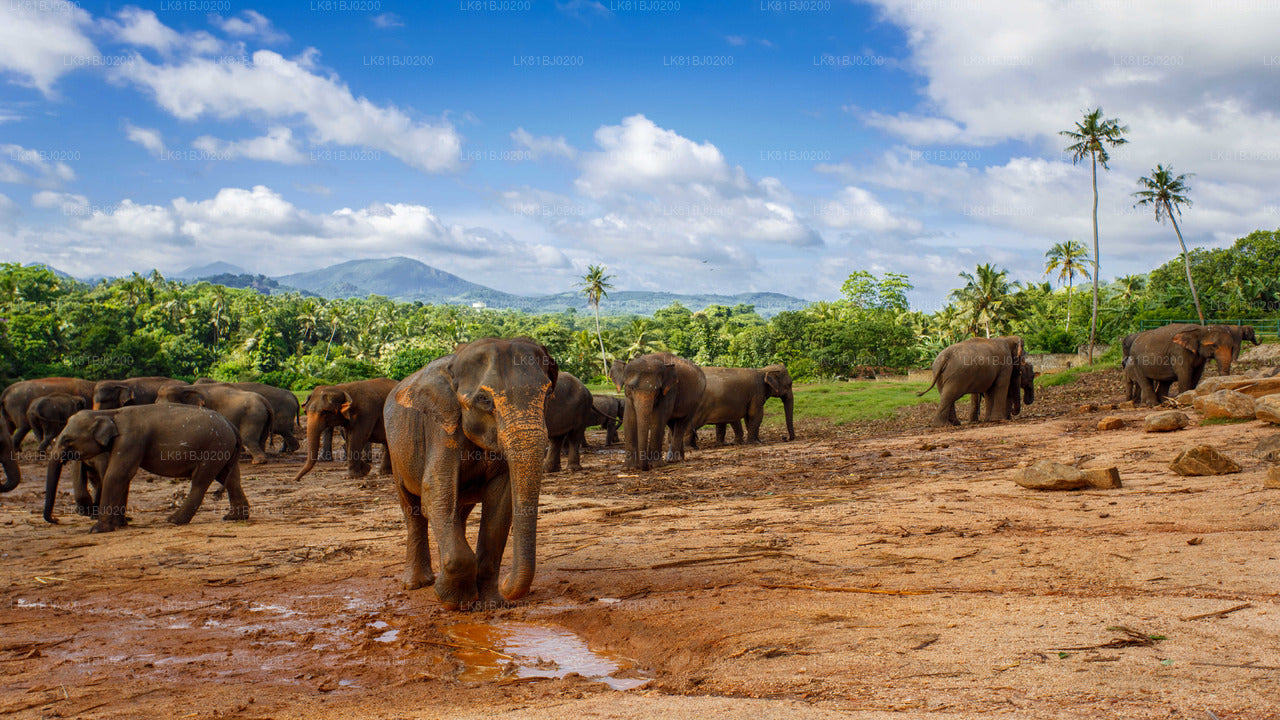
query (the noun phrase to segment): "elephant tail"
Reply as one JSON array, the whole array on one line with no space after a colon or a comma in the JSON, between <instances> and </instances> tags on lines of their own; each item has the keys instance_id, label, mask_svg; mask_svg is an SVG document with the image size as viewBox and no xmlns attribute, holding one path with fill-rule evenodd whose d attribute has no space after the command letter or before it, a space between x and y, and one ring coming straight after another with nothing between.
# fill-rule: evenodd
<instances>
[{"instance_id":1,"label":"elephant tail","mask_svg":"<svg viewBox=\"0 0 1280 720\"><path fill-rule=\"evenodd\" d=\"M921 397L935 387L946 365L946 361L945 358L942 364L933 375L932 381L930 385L920 392L916 393L917 397Z\"/></svg>"}]
</instances>

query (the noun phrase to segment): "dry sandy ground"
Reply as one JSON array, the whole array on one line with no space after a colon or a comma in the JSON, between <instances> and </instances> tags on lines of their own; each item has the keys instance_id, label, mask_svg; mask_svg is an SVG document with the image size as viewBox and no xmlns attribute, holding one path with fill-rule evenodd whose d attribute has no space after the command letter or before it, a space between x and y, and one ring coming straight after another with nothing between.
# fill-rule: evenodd
<instances>
[{"instance_id":1,"label":"dry sandy ground","mask_svg":"<svg viewBox=\"0 0 1280 720\"><path fill-rule=\"evenodd\" d=\"M1066 392L1014 423L953 429L912 429L927 407L882 430L801 423L801 439L758 446L702 449L682 464L641 475L620 472L618 448L589 452L584 473L550 475L544 487L535 591L515 608L483 613L444 613L431 590L401 591L403 524L388 478L344 479L340 463L326 464L300 484L290 482L299 458L243 467L254 519L247 523L222 522L225 500L208 499L192 525L174 528L162 520L186 485L140 474L131 493L131 528L96 536L63 495L57 527L40 520L40 466L28 458L21 488L0 498L0 717L341 718L527 717L851 718L1280 718L1280 540L1277 536L1279 491L1263 489L1264 464L1248 455L1258 440L1277 431L1260 423L1197 427L1158 436L1140 431L1141 410L1080 414ZM1037 494L1012 484L1013 469L1040 458L1121 469L1124 489ZM1166 468L1180 448L1212 443L1238 461L1244 473L1181 479ZM621 692L588 677L610 673L567 658L578 638L621 665L610 682L644 686ZM549 645L512 650L501 634L527 632ZM1130 426L1104 434L1093 426L1104 413L1125 417ZM583 672L556 679L557 665L540 657Z\"/></svg>"}]
</instances>

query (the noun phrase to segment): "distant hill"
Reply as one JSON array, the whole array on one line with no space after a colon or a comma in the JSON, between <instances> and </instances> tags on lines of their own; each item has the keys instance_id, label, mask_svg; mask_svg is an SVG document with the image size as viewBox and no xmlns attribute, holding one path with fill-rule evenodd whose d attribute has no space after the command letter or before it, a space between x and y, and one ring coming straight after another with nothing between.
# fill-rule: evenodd
<instances>
[{"instance_id":1,"label":"distant hill","mask_svg":"<svg viewBox=\"0 0 1280 720\"><path fill-rule=\"evenodd\" d=\"M274 279L263 275L221 273L216 275L197 277L192 280L207 282L231 288L245 288L252 289L267 295L295 292L305 296L317 296L317 294L309 291L283 285Z\"/></svg>"},{"instance_id":2,"label":"distant hill","mask_svg":"<svg viewBox=\"0 0 1280 720\"><path fill-rule=\"evenodd\" d=\"M329 298L362 297L375 294L402 301L438 304L482 304L493 309L514 309L534 313L561 312L570 307L583 311L589 308L582 293L570 292L540 296L515 295L467 281L457 276L409 258L396 258L355 260L312 271L275 277L281 287L277 292L295 288ZM766 317L783 311L803 308L808 301L777 293L748 293L732 295L706 294L687 295L663 292L633 291L612 291L601 307L602 314L631 314L648 315L677 301L694 311L716 304L732 306L740 304L754 305L757 312Z\"/></svg>"},{"instance_id":3,"label":"distant hill","mask_svg":"<svg viewBox=\"0 0 1280 720\"><path fill-rule=\"evenodd\" d=\"M221 261L217 261L206 265L189 267L173 275L174 279L187 279L208 278L213 276L228 275L237 276L251 274L246 270L233 264Z\"/></svg>"}]
</instances>

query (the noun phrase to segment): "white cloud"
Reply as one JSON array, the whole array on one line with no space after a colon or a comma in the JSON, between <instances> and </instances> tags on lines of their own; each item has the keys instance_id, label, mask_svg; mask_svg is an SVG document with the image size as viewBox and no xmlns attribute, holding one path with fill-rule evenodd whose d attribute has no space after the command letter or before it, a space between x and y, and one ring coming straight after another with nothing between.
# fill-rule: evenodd
<instances>
[{"instance_id":1,"label":"white cloud","mask_svg":"<svg viewBox=\"0 0 1280 720\"><path fill-rule=\"evenodd\" d=\"M284 42L289 36L273 28L270 20L261 14L253 10L244 10L238 16L226 18L216 15L211 16L211 22L229 35L248 38L257 38L264 42L271 43Z\"/></svg>"},{"instance_id":2,"label":"white cloud","mask_svg":"<svg viewBox=\"0 0 1280 720\"><path fill-rule=\"evenodd\" d=\"M73 216L86 214L89 206L89 200L83 195L51 191L41 191L33 194L31 203L33 207L42 208L58 208L66 215Z\"/></svg>"},{"instance_id":3,"label":"white cloud","mask_svg":"<svg viewBox=\"0 0 1280 720\"><path fill-rule=\"evenodd\" d=\"M511 137L518 147L527 151L530 159L539 159L545 157L562 157L568 159L576 158L577 150L570 145L562 135L554 138L547 136L534 136L521 127L511 133Z\"/></svg>"},{"instance_id":4,"label":"white cloud","mask_svg":"<svg viewBox=\"0 0 1280 720\"><path fill-rule=\"evenodd\" d=\"M159 131L155 129L136 126L126 120L124 124L127 139L140 145L153 155L159 157L167 153L167 149Z\"/></svg>"},{"instance_id":5,"label":"white cloud","mask_svg":"<svg viewBox=\"0 0 1280 720\"><path fill-rule=\"evenodd\" d=\"M12 2L0 2L0 72L9 75L12 82L36 88L46 96L51 95L53 84L64 74L81 65L75 61L98 57L98 50L84 32L91 23L91 16L75 4L61 0L48 0L40 3Z\"/></svg>"},{"instance_id":6,"label":"white cloud","mask_svg":"<svg viewBox=\"0 0 1280 720\"><path fill-rule=\"evenodd\" d=\"M586 153L581 161L582 173L576 182L577 189L587 195L597 198L612 192L638 191L658 195L680 195L688 184L705 188L729 186L739 190L746 189L747 181L741 168L731 168L715 145L709 142L697 143L674 132L660 127L641 114L623 118L621 125L601 127L593 134L600 151Z\"/></svg>"},{"instance_id":7,"label":"white cloud","mask_svg":"<svg viewBox=\"0 0 1280 720\"><path fill-rule=\"evenodd\" d=\"M382 29L388 29L405 26L405 24L398 14L388 12L379 14L372 17L372 21L375 27Z\"/></svg>"},{"instance_id":8,"label":"white cloud","mask_svg":"<svg viewBox=\"0 0 1280 720\"><path fill-rule=\"evenodd\" d=\"M181 34L162 24L158 19L154 12L133 6L127 6L116 14L117 22L109 20L102 21L102 25L116 40L133 46L150 48L163 53L168 53L183 43Z\"/></svg>"},{"instance_id":9,"label":"white cloud","mask_svg":"<svg viewBox=\"0 0 1280 720\"><path fill-rule=\"evenodd\" d=\"M869 126L878 128L914 143L926 145L957 142L963 140L963 130L955 122L943 118L927 117L905 113L890 115L877 112L868 112L862 115L863 122Z\"/></svg>"},{"instance_id":10,"label":"white cloud","mask_svg":"<svg viewBox=\"0 0 1280 720\"><path fill-rule=\"evenodd\" d=\"M838 193L833 201L821 204L817 212L819 220L828 227L840 229L860 229L876 233L888 233L902 231L913 233L919 232L922 227L919 221L909 218L897 217L868 191L852 185L844 188Z\"/></svg>"},{"instance_id":11,"label":"white cloud","mask_svg":"<svg viewBox=\"0 0 1280 720\"><path fill-rule=\"evenodd\" d=\"M45 188L56 188L75 179L75 173L61 158L61 153L54 153L26 148L15 144L1 144L0 149L0 182L28 185Z\"/></svg>"},{"instance_id":12,"label":"white cloud","mask_svg":"<svg viewBox=\"0 0 1280 720\"><path fill-rule=\"evenodd\" d=\"M243 158L290 164L300 164L308 161L308 156L299 149L289 128L282 126L276 126L269 129L265 136L237 141L227 141L207 136L198 137L192 144L196 149L227 159Z\"/></svg>"},{"instance_id":13,"label":"white cloud","mask_svg":"<svg viewBox=\"0 0 1280 720\"><path fill-rule=\"evenodd\" d=\"M19 205L11 199L2 193L0 193L0 227L9 226L17 216L21 214L21 209Z\"/></svg>"},{"instance_id":14,"label":"white cloud","mask_svg":"<svg viewBox=\"0 0 1280 720\"><path fill-rule=\"evenodd\" d=\"M142 58L117 70L118 76L148 90L162 108L182 120L192 120L210 116L225 120L263 117L273 120L298 119L310 129L310 143L361 146L384 151L411 166L428 173L448 172L460 167L461 138L449 122L417 120L395 106L380 106L363 97L357 97L335 76L324 77L314 72L317 53L312 49L290 60L272 51L260 50L252 54L252 63L222 64L203 58L190 58L178 64L154 64Z\"/></svg>"}]
</instances>

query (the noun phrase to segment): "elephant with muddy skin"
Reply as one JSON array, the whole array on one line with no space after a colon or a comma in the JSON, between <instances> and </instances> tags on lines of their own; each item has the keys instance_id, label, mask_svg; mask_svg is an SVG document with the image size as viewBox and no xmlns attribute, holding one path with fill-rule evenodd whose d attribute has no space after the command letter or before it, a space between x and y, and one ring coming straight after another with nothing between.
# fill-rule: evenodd
<instances>
[{"instance_id":1,"label":"elephant with muddy skin","mask_svg":"<svg viewBox=\"0 0 1280 720\"><path fill-rule=\"evenodd\" d=\"M240 483L239 460L240 439L235 428L224 416L209 409L181 404L165 403L98 411L84 410L73 416L57 440L48 464L43 519L56 524L53 514L62 467L66 461L79 460L99 479L97 498L89 498L83 486L76 488L78 511L98 517L90 532L108 532L125 526L129 486L139 468L164 477L191 479L191 487L181 507L167 518L173 524L187 524L196 513L210 484L216 480L226 488L232 509L223 519L238 520L248 519L249 506Z\"/></svg>"},{"instance_id":2,"label":"elephant with muddy skin","mask_svg":"<svg viewBox=\"0 0 1280 720\"><path fill-rule=\"evenodd\" d=\"M705 390L707 382L702 367L670 353L651 353L634 359L624 365L616 361L611 369L611 378L617 388L625 393L626 403L624 426L626 454L624 468L645 471L671 461L684 460L684 444ZM664 462L663 453L664 437L669 427L671 434L670 446Z\"/></svg>"},{"instance_id":3,"label":"elephant with muddy skin","mask_svg":"<svg viewBox=\"0 0 1280 720\"><path fill-rule=\"evenodd\" d=\"M27 417L27 411L31 402L40 397L60 392L85 398L86 406L92 405L96 382L76 378L60 377L21 381L11 384L0 395L0 408L11 431L14 450L19 452L23 441L31 429Z\"/></svg>"},{"instance_id":4,"label":"elephant with muddy skin","mask_svg":"<svg viewBox=\"0 0 1280 720\"><path fill-rule=\"evenodd\" d=\"M1231 365L1239 353L1240 343L1229 327L1221 325L1172 324L1135 334L1130 341L1126 369L1128 380L1138 386L1141 405L1157 405L1165 399L1173 381L1177 381L1180 393L1197 387L1209 359L1217 361L1220 373L1229 374Z\"/></svg>"},{"instance_id":5,"label":"elephant with muddy skin","mask_svg":"<svg viewBox=\"0 0 1280 720\"><path fill-rule=\"evenodd\" d=\"M307 460L293 480L298 481L311 471L321 456L321 442L326 437L331 441L333 431L340 428L345 434L348 478L360 478L368 474L371 468L368 460L370 445L376 443L385 446L379 470L380 475L391 473L390 455L385 428L383 406L397 381L386 378L375 378L334 385L323 385L315 387L304 403L307 415Z\"/></svg>"},{"instance_id":6,"label":"elephant with muddy skin","mask_svg":"<svg viewBox=\"0 0 1280 720\"><path fill-rule=\"evenodd\" d=\"M783 403L788 441L795 439L793 416L794 399L792 378L784 365L776 364L761 368L739 368L705 367L706 387L693 421L689 437L690 448L697 448L697 431L702 425L716 424L716 445L725 445L726 426L733 425L736 443L744 443L743 422L746 426L745 443L760 443L759 431L764 414L764 404L770 397L779 397Z\"/></svg>"},{"instance_id":7,"label":"elephant with muddy skin","mask_svg":"<svg viewBox=\"0 0 1280 720\"><path fill-rule=\"evenodd\" d=\"M236 429L246 451L250 454L252 464L266 463L265 445L269 439L274 421L274 415L271 405L259 394L234 388L215 385L194 385L177 382L163 386L158 392L157 404L185 404L208 408L224 416Z\"/></svg>"},{"instance_id":8,"label":"elephant with muddy skin","mask_svg":"<svg viewBox=\"0 0 1280 720\"><path fill-rule=\"evenodd\" d=\"M538 502L548 441L546 404L558 377L558 366L542 344L526 338L505 339L487 338L464 344L401 381L386 399L384 417L394 474L407 529L407 566L403 581L406 590L434 584L435 593L446 608L499 606L528 594L535 574ZM473 552L466 539L466 520L476 505L482 506L477 543ZM499 571L509 532L514 537L511 572L499 582ZM433 574L427 532L431 527L439 554L439 576Z\"/></svg>"},{"instance_id":9,"label":"elephant with muddy skin","mask_svg":"<svg viewBox=\"0 0 1280 720\"><path fill-rule=\"evenodd\" d=\"M980 421L997 421L1010 419L1010 384L1017 386L1020 380L1015 380L1014 373L1018 366L1026 362L1022 338L1014 335L994 338L971 338L952 345L941 351L932 365L933 381L929 387L916 395L922 396L936 385L940 396L938 410L933 421L934 426L959 425L954 404L965 395L975 394L981 396L981 403L975 401L974 418Z\"/></svg>"},{"instance_id":10,"label":"elephant with muddy skin","mask_svg":"<svg viewBox=\"0 0 1280 720\"><path fill-rule=\"evenodd\" d=\"M43 453L62 431L70 417L86 407L85 399L81 396L62 393L53 393L36 399L29 404L27 412L27 420L39 442L36 452Z\"/></svg>"}]
</instances>

